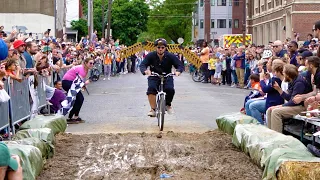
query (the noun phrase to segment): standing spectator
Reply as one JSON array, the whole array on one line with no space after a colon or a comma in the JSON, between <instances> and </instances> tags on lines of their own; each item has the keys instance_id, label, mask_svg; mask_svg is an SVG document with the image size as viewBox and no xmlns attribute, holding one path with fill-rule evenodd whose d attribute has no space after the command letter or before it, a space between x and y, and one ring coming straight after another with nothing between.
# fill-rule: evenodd
<instances>
[{"instance_id":1,"label":"standing spectator","mask_svg":"<svg viewBox=\"0 0 320 180\"><path fill-rule=\"evenodd\" d=\"M288 48L290 55L289 53L290 60L290 64L292 64L296 66L298 66L297 60L296 57L298 53L297 48L298 50L298 45L296 41L291 41L288 46Z\"/></svg>"},{"instance_id":2,"label":"standing spectator","mask_svg":"<svg viewBox=\"0 0 320 180\"><path fill-rule=\"evenodd\" d=\"M111 71L111 67L113 56L110 49L109 50L108 48L107 53L105 57L104 64L104 76L103 80L106 80L106 76L109 81L110 79Z\"/></svg>"},{"instance_id":3,"label":"standing spectator","mask_svg":"<svg viewBox=\"0 0 320 180\"><path fill-rule=\"evenodd\" d=\"M231 78L232 69L231 68L231 64L232 58L231 60L230 53L228 52L226 52L226 70L227 68L226 75L226 81L227 85L231 86L232 81Z\"/></svg>"},{"instance_id":4,"label":"standing spectator","mask_svg":"<svg viewBox=\"0 0 320 180\"><path fill-rule=\"evenodd\" d=\"M308 47L311 42L311 41L313 37L313 35L312 34L308 34L307 36L307 40L304 42L303 47Z\"/></svg>"},{"instance_id":5,"label":"standing spectator","mask_svg":"<svg viewBox=\"0 0 320 180\"><path fill-rule=\"evenodd\" d=\"M201 50L200 57L201 63L202 61L201 69L203 72L205 77L203 81L203 83L208 83L209 75L209 73L208 64L210 51L206 41L204 41L203 44L203 49Z\"/></svg>"},{"instance_id":6,"label":"standing spectator","mask_svg":"<svg viewBox=\"0 0 320 180\"><path fill-rule=\"evenodd\" d=\"M26 46L24 42L21 40L17 40L13 43L14 49L16 49L17 50L19 58L19 61L18 62L21 68L24 69L26 68L26 64L27 64L26 60L23 55L23 54L25 51L25 46Z\"/></svg>"},{"instance_id":7,"label":"standing spectator","mask_svg":"<svg viewBox=\"0 0 320 180\"><path fill-rule=\"evenodd\" d=\"M281 41L279 40L275 40L277 41L274 41L273 45L272 45L274 53L276 54L274 55L280 58L284 58L283 57L287 58L288 57L287 52L283 47L283 45Z\"/></svg>"},{"instance_id":8,"label":"standing spectator","mask_svg":"<svg viewBox=\"0 0 320 180\"><path fill-rule=\"evenodd\" d=\"M243 48L238 48L238 51L234 58L235 61L236 73L239 83L241 89L242 88L244 87L244 79L245 63L245 53L243 52Z\"/></svg>"}]
</instances>

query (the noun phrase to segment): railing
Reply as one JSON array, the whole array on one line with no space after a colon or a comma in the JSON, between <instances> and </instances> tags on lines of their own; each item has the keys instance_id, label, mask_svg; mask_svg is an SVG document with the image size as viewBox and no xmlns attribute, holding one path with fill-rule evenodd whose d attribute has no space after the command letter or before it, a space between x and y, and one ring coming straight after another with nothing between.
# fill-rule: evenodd
<instances>
[{"instance_id":1,"label":"railing","mask_svg":"<svg viewBox=\"0 0 320 180\"><path fill-rule=\"evenodd\" d=\"M4 102L6 103L0 102L0 130L4 129L8 127L9 127L10 124L9 119L9 102ZM8 90L8 84L6 80L4 83L4 88L7 92Z\"/></svg>"}]
</instances>

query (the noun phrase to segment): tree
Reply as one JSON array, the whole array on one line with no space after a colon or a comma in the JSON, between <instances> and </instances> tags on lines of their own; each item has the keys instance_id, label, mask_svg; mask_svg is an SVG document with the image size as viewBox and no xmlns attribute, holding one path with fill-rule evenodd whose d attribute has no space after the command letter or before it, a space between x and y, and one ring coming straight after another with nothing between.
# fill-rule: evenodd
<instances>
[{"instance_id":1,"label":"tree","mask_svg":"<svg viewBox=\"0 0 320 180\"><path fill-rule=\"evenodd\" d=\"M79 37L83 37L87 35L88 33L87 21L83 19L80 19L76 21L74 19L71 23L71 25L73 30L78 30L78 35Z\"/></svg>"},{"instance_id":2,"label":"tree","mask_svg":"<svg viewBox=\"0 0 320 180\"><path fill-rule=\"evenodd\" d=\"M194 9L196 4L196 0L167 0L160 4L158 0L153 0L152 3L153 9L151 10L147 25L148 29L148 34L155 35L157 39L160 37L167 38L168 42L173 41L177 44L177 39L181 37L185 40L185 44L191 41L192 17L192 13Z\"/></svg>"},{"instance_id":3,"label":"tree","mask_svg":"<svg viewBox=\"0 0 320 180\"><path fill-rule=\"evenodd\" d=\"M115 39L120 39L121 43L128 45L134 44L138 40L138 35L144 31L146 31L149 8L147 4L146 4L144 0L114 0L112 8L112 18L111 22L112 34Z\"/></svg>"}]
</instances>

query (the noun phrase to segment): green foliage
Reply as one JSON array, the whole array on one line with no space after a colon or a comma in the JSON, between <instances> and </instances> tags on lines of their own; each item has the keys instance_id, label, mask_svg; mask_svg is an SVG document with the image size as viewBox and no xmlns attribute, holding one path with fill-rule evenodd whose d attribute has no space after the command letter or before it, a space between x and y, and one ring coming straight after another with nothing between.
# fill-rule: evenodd
<instances>
[{"instance_id":1,"label":"green foliage","mask_svg":"<svg viewBox=\"0 0 320 180\"><path fill-rule=\"evenodd\" d=\"M88 32L87 21L83 19L80 19L76 21L74 19L71 23L71 25L73 30L78 30L78 36L80 37L79 39L84 36L86 36Z\"/></svg>"},{"instance_id":2,"label":"green foliage","mask_svg":"<svg viewBox=\"0 0 320 180\"><path fill-rule=\"evenodd\" d=\"M120 42L127 45L133 45L137 40L139 34L146 30L147 25L147 21L149 9L148 5L146 4L144 0L114 0L112 8L112 20L111 24L112 30L112 34L115 39L120 39Z\"/></svg>"},{"instance_id":3,"label":"green foliage","mask_svg":"<svg viewBox=\"0 0 320 180\"><path fill-rule=\"evenodd\" d=\"M150 3L153 8L150 13L147 25L148 29L148 34L157 37L153 39L161 37L166 38L168 42L173 41L176 43L178 38L181 37L185 40L185 44L191 41L192 17L192 13L196 5L196 0L166 0L162 3L158 0L154 0Z\"/></svg>"}]
</instances>

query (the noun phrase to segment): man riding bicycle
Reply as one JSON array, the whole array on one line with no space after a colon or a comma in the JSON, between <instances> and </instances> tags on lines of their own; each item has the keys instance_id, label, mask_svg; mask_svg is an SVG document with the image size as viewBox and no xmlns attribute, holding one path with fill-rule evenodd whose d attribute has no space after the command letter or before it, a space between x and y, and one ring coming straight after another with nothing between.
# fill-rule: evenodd
<instances>
[{"instance_id":1,"label":"man riding bicycle","mask_svg":"<svg viewBox=\"0 0 320 180\"><path fill-rule=\"evenodd\" d=\"M147 54L147 55L141 63L140 66L140 70L143 75L148 75L148 86L147 93L149 102L151 109L147 116L154 117L156 116L155 107L156 109L156 96L158 88L161 82L159 77L153 76L149 76L154 72L160 74L168 74L172 72L172 67L173 65L176 69L175 75L178 76L182 73L183 69L183 65L175 55L166 51L167 41L162 38L158 38L154 43L155 48L156 46L156 51L151 52ZM174 87L173 77L169 76L164 83L164 92L166 92L166 109L169 115L173 113L171 105L175 92ZM146 69L150 66L150 70Z\"/></svg>"}]
</instances>

